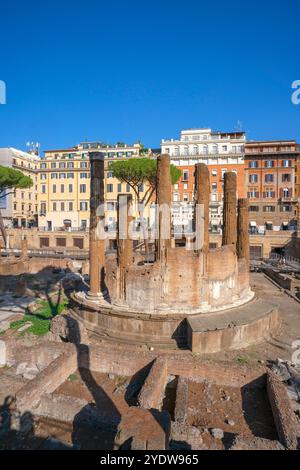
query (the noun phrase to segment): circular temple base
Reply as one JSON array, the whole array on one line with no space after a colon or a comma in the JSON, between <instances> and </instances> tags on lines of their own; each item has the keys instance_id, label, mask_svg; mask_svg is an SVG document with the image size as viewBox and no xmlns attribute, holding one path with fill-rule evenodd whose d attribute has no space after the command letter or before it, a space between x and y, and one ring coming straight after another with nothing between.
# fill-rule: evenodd
<instances>
[{"instance_id":1,"label":"circular temple base","mask_svg":"<svg viewBox=\"0 0 300 470\"><path fill-rule=\"evenodd\" d=\"M240 349L261 341L267 338L280 327L280 319L276 305L257 298L242 306L211 313L185 314L168 312L164 313L149 314L131 311L121 306L117 307L105 302L101 302L91 299L83 293L77 293L72 296L72 314L74 318L83 323L91 337L142 346L166 348L189 347L193 352L202 353L213 353L230 349Z\"/></svg>"}]
</instances>

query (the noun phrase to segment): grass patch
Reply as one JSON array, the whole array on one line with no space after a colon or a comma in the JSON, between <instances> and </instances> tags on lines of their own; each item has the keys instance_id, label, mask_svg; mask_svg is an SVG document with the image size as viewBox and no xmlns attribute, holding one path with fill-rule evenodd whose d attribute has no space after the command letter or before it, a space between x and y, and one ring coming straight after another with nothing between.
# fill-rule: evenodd
<instances>
[{"instance_id":1,"label":"grass patch","mask_svg":"<svg viewBox=\"0 0 300 470\"><path fill-rule=\"evenodd\" d=\"M75 374L71 374L68 378L69 381L74 381L78 380L78 376Z\"/></svg>"},{"instance_id":2,"label":"grass patch","mask_svg":"<svg viewBox=\"0 0 300 470\"><path fill-rule=\"evenodd\" d=\"M33 333L34 335L41 336L45 334L49 331L50 327L50 323L52 319L57 315L62 313L66 307L68 303L67 299L65 299L57 305L50 305L48 301L42 300L37 302L38 306L37 310L31 314L27 314L20 320L11 323L10 326L11 329L18 329L24 325L24 324L29 321L33 323L29 328L19 334L22 336L28 333Z\"/></svg>"}]
</instances>

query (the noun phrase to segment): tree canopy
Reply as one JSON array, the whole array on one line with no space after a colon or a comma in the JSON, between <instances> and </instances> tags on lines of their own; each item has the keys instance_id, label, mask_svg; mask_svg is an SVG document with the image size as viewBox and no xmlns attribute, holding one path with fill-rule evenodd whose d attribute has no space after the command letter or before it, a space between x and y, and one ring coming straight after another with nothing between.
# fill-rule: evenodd
<instances>
[{"instance_id":1,"label":"tree canopy","mask_svg":"<svg viewBox=\"0 0 300 470\"><path fill-rule=\"evenodd\" d=\"M17 188L21 189L30 188L33 184L32 179L28 176L24 175L21 171L8 167L0 166L0 197L7 195L7 191L14 192Z\"/></svg>"},{"instance_id":2,"label":"tree canopy","mask_svg":"<svg viewBox=\"0 0 300 470\"><path fill-rule=\"evenodd\" d=\"M147 204L156 189L157 183L157 160L148 158L132 158L130 159L111 162L109 169L119 181L127 183L134 191L137 196L139 202ZM173 185L178 181L181 175L181 171L174 165L170 165L171 180ZM144 193L144 194L140 199L140 186L146 183L150 184L148 188Z\"/></svg>"}]
</instances>

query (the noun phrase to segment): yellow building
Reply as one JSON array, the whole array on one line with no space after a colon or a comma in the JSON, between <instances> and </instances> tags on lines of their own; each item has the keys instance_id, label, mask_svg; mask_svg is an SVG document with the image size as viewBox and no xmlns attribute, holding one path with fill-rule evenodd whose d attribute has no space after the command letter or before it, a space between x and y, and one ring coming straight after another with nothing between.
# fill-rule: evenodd
<instances>
[{"instance_id":1,"label":"yellow building","mask_svg":"<svg viewBox=\"0 0 300 470\"><path fill-rule=\"evenodd\" d=\"M38 173L39 157L34 154L25 152L9 147L9 148L0 148L0 165L11 167L20 171L31 178L33 182L33 187L26 189L17 189L14 194L9 194L5 197L0 199L0 207L4 222L6 227L12 227L16 228L20 227L27 228L37 225L38 207Z\"/></svg>"},{"instance_id":2,"label":"yellow building","mask_svg":"<svg viewBox=\"0 0 300 470\"><path fill-rule=\"evenodd\" d=\"M90 143L85 142L69 149L45 151L45 158L40 160L39 167L39 228L43 230L68 230L72 231L88 229L89 225L90 211L89 203L90 197L90 175L89 152L94 151L100 151L104 153L106 159L105 164L105 188L106 210L106 224L112 228L116 225L116 206L118 194L123 193L132 193L134 202L136 200L133 190L127 185L112 177L109 167L110 161L125 159L140 156L143 149L139 143L132 146L120 144L113 147L104 145L96 142ZM149 208L144 216L149 219ZM140 188L142 193L147 188ZM137 218L139 214L132 214Z\"/></svg>"}]
</instances>

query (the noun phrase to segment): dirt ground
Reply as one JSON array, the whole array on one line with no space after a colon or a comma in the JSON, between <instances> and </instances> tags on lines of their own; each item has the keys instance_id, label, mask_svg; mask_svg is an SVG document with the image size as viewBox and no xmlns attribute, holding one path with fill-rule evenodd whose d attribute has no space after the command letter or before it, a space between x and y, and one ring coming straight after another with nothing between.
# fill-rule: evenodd
<instances>
[{"instance_id":1,"label":"dirt ground","mask_svg":"<svg viewBox=\"0 0 300 470\"><path fill-rule=\"evenodd\" d=\"M292 346L293 341L300 340L300 304L283 292L269 281L262 273L251 273L251 286L255 293L262 298L277 304L278 306L282 321L280 329L271 339L244 349L233 351L226 351L219 353L200 356L213 361L232 361L244 364L252 364L262 361L267 364L274 361L278 358L291 361L291 356L295 350Z\"/></svg>"}]
</instances>

